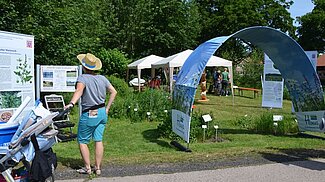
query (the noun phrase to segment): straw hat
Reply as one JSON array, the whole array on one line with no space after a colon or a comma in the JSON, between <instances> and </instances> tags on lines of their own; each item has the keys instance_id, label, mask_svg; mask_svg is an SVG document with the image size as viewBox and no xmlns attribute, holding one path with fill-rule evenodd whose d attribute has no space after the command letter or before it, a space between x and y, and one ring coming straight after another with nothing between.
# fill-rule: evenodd
<instances>
[{"instance_id":1,"label":"straw hat","mask_svg":"<svg viewBox=\"0 0 325 182\"><path fill-rule=\"evenodd\" d=\"M92 54L88 53L86 54L79 54L77 57L80 62L82 65L83 66L87 69L92 70L98 70L102 68L102 64L101 60Z\"/></svg>"}]
</instances>

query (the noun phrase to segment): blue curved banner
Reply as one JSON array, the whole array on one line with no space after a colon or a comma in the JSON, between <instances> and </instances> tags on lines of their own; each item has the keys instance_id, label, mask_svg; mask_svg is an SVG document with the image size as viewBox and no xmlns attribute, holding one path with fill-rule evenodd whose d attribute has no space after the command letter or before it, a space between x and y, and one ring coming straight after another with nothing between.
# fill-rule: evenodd
<instances>
[{"instance_id":1,"label":"blue curved banner","mask_svg":"<svg viewBox=\"0 0 325 182\"><path fill-rule=\"evenodd\" d=\"M217 37L205 42L195 49L185 62L178 75L173 94L173 108L172 113L173 127L173 131L189 143L190 117L191 110L194 100L195 92L204 69L209 59L222 44L228 39L232 37L238 38L250 44L256 45L264 51L271 59L277 67L285 81L285 84L289 91L295 111L303 115L309 111L319 111L324 110L325 106L321 85L318 76L306 54L299 44L286 34L278 30L268 27L256 26L258 27L250 27L239 31L229 36ZM313 126L308 126L300 127L301 130L308 130L315 131L324 130L325 122L318 115L317 122L313 122ZM299 125L304 121L300 121ZM307 113L310 117L310 112Z\"/></svg>"}]
</instances>

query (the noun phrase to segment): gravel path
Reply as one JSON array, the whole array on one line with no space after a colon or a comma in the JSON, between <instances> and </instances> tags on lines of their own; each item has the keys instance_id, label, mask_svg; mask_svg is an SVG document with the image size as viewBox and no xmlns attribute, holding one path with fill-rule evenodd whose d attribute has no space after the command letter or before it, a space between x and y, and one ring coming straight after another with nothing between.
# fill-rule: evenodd
<instances>
[{"instance_id":1,"label":"gravel path","mask_svg":"<svg viewBox=\"0 0 325 182\"><path fill-rule=\"evenodd\" d=\"M325 159L321 159L313 159L301 161L295 161L283 163L275 163L252 166L237 167L220 169L197 171L173 173L171 174L155 174L131 176L119 177L98 177L91 180L87 179L60 180L57 182L82 182L86 181L97 182L168 182L232 182L276 182L280 181L291 182L315 182L324 181L325 169Z\"/></svg>"},{"instance_id":2,"label":"gravel path","mask_svg":"<svg viewBox=\"0 0 325 182\"><path fill-rule=\"evenodd\" d=\"M211 170L228 168L242 166L255 166L263 164L281 163L297 161L303 161L309 158L325 158L325 151L321 150L300 150L296 151L292 151L281 154L271 154L267 153L256 156L247 156L228 159L216 160L205 162L172 163L156 164L145 165L111 166L113 165L103 166L102 173L101 177L113 177L134 176L138 175L159 174L170 174L175 173L196 171ZM55 175L55 180L82 179L87 179L88 176L79 174L73 169L57 169Z\"/></svg>"}]
</instances>

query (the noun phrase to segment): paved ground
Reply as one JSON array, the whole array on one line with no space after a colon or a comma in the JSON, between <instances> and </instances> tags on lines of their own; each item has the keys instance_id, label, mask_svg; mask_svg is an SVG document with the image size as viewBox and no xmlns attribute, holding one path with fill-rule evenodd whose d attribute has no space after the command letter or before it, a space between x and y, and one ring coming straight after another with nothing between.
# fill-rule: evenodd
<instances>
[{"instance_id":1,"label":"paved ground","mask_svg":"<svg viewBox=\"0 0 325 182\"><path fill-rule=\"evenodd\" d=\"M282 149L278 149L279 153L275 154L271 153L259 153L259 155L250 155L232 158L218 159L210 159L204 162L165 163L164 164L130 165L122 166L112 165L104 166L102 170L102 174L100 178L95 178L91 181L114 181L118 182L127 181L162 181L166 182L173 181L255 181L315 181L325 181L325 150L303 149L296 149L292 150ZM56 170L55 177L57 181L65 182L70 181L89 181L88 175L78 174L75 169L67 168L61 168Z\"/></svg>"},{"instance_id":2,"label":"paved ground","mask_svg":"<svg viewBox=\"0 0 325 182\"><path fill-rule=\"evenodd\" d=\"M108 181L117 182L130 182L128 181L137 182L187 182L191 181L200 182L217 182L215 181L224 182L232 182L236 181L241 182L257 182L261 181L266 182L282 181L291 182L316 182L325 181L325 159L310 159L312 160L296 161L281 163L274 163L257 165L240 167L234 167L221 169L209 170L186 172L177 172L169 174L154 174L130 176L116 177L107 177L95 178L91 180L86 178L80 179L58 180L60 182L79 182L83 181L104 182Z\"/></svg>"}]
</instances>

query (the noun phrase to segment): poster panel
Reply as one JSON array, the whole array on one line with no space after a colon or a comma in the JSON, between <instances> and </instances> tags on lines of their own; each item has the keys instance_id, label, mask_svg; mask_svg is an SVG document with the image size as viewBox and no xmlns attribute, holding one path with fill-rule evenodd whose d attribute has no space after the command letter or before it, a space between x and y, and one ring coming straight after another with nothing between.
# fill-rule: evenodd
<instances>
[{"instance_id":1,"label":"poster panel","mask_svg":"<svg viewBox=\"0 0 325 182\"><path fill-rule=\"evenodd\" d=\"M306 54L313 67L316 73L317 71L316 72L317 68L317 51L305 51ZM292 112L294 113L295 111L293 103L292 104Z\"/></svg>"},{"instance_id":2,"label":"poster panel","mask_svg":"<svg viewBox=\"0 0 325 182\"><path fill-rule=\"evenodd\" d=\"M0 121L6 122L17 108L18 108L24 99L29 96L31 99L25 110L21 116L34 106L35 100L34 68L34 37L31 35L19 34L10 32L0 31L0 74L1 72L0 81Z\"/></svg>"},{"instance_id":3,"label":"poster panel","mask_svg":"<svg viewBox=\"0 0 325 182\"><path fill-rule=\"evenodd\" d=\"M175 85L173 95L173 99L172 120L172 128L173 132L174 132L182 138L188 143L189 143L190 130L190 123L191 119L190 115L192 110L192 105L194 101L194 98L196 89L191 87L187 87L182 85Z\"/></svg>"},{"instance_id":4,"label":"poster panel","mask_svg":"<svg viewBox=\"0 0 325 182\"><path fill-rule=\"evenodd\" d=\"M282 108L283 99L283 95L284 81L279 70L277 69L271 59L265 54L264 55L264 63L263 82L262 107L277 108Z\"/></svg>"},{"instance_id":5,"label":"poster panel","mask_svg":"<svg viewBox=\"0 0 325 182\"><path fill-rule=\"evenodd\" d=\"M317 64L317 51L305 51L306 54L309 59L315 70L316 72Z\"/></svg>"},{"instance_id":6,"label":"poster panel","mask_svg":"<svg viewBox=\"0 0 325 182\"><path fill-rule=\"evenodd\" d=\"M299 131L309 131L320 132L324 132L325 130L325 119L324 121L325 114L324 116L325 112L323 109L322 111L318 111L300 112L296 112L296 115L298 123Z\"/></svg>"},{"instance_id":7,"label":"poster panel","mask_svg":"<svg viewBox=\"0 0 325 182\"><path fill-rule=\"evenodd\" d=\"M40 69L41 69L40 74L41 92L74 92L75 90L75 86L78 75L78 66L41 66Z\"/></svg>"}]
</instances>

